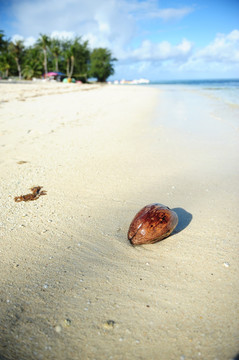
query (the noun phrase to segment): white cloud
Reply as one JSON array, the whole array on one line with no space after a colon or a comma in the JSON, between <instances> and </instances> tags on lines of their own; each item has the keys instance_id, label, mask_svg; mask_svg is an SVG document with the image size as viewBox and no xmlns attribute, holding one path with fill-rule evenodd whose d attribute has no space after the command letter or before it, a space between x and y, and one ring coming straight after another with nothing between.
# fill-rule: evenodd
<instances>
[{"instance_id":1,"label":"white cloud","mask_svg":"<svg viewBox=\"0 0 239 360\"><path fill-rule=\"evenodd\" d=\"M56 39L63 40L73 39L76 35L74 32L66 31L52 31L50 35L51 40L52 39Z\"/></svg>"},{"instance_id":2,"label":"white cloud","mask_svg":"<svg viewBox=\"0 0 239 360\"><path fill-rule=\"evenodd\" d=\"M24 41L24 37L18 34L14 34L16 35L12 36L11 40L14 44L18 41Z\"/></svg>"},{"instance_id":3,"label":"white cloud","mask_svg":"<svg viewBox=\"0 0 239 360\"><path fill-rule=\"evenodd\" d=\"M14 3L12 10L13 14L17 20L18 31L24 36L33 36L38 37L39 33L51 34L52 32L57 33L74 33L81 36L88 34L93 46L105 46L105 44L112 44L114 49L114 43L124 45L134 36L136 27L135 22L130 16L124 6L124 0L117 1L115 0L87 0L73 0L69 1L65 0L53 0L50 2L47 0L26 0L20 1Z\"/></svg>"},{"instance_id":4,"label":"white cloud","mask_svg":"<svg viewBox=\"0 0 239 360\"><path fill-rule=\"evenodd\" d=\"M234 30L228 34L218 34L213 41L203 48L197 50L191 41L184 39L177 45L173 45L167 41L163 41L158 43L154 43L149 40L144 40L138 48L126 54L130 65L126 69L126 75L121 64L116 64L116 66L123 75L121 76L130 78L130 74L134 74L133 76L147 77L152 79L175 78L187 78L228 77L239 77L239 30Z\"/></svg>"},{"instance_id":5,"label":"white cloud","mask_svg":"<svg viewBox=\"0 0 239 360\"><path fill-rule=\"evenodd\" d=\"M61 0L18 0L13 2L12 13L16 21L18 32L26 38L25 44L32 45L41 32L52 37L57 37L61 39L83 36L83 40L88 40L91 47L105 47L110 48L114 56L119 60L115 67L121 70L125 67L126 73L129 68L143 72L158 69L177 72L182 71L198 71L215 68L228 69L238 69L239 57L239 30L235 29L228 34L219 34L205 48L197 49L197 44L193 43L193 38L183 39L176 44L171 42L167 38L163 39L163 32L160 34L162 41L150 40L150 26L149 31L145 36L141 25L149 22L162 24L162 21L179 20L195 11L195 6L176 8L160 8L157 0Z\"/></svg>"},{"instance_id":6,"label":"white cloud","mask_svg":"<svg viewBox=\"0 0 239 360\"><path fill-rule=\"evenodd\" d=\"M194 10L190 7L175 8L167 8L165 9L159 8L157 0L147 0L142 1L134 0L129 1L127 0L62 0L36 0L19 0L12 3L12 13L16 19L18 30L24 37L31 36L38 37L40 33L51 34L76 34L80 36L88 37L91 46L106 46L110 47L116 56L122 56L122 48L127 46L134 36L138 35L138 21L144 19L159 18L165 20L176 19L180 19Z\"/></svg>"},{"instance_id":7,"label":"white cloud","mask_svg":"<svg viewBox=\"0 0 239 360\"><path fill-rule=\"evenodd\" d=\"M232 41L239 41L239 30L233 30L232 32L228 34L227 38Z\"/></svg>"},{"instance_id":8,"label":"white cloud","mask_svg":"<svg viewBox=\"0 0 239 360\"><path fill-rule=\"evenodd\" d=\"M36 40L37 39L31 36L29 37L27 37L24 41L25 46L28 47L33 46L35 44Z\"/></svg>"},{"instance_id":9,"label":"white cloud","mask_svg":"<svg viewBox=\"0 0 239 360\"><path fill-rule=\"evenodd\" d=\"M25 40L23 36L16 34L13 36L12 35L11 41L15 44L18 40L23 41L24 45L27 47L31 46L36 42L36 38L32 37L27 37Z\"/></svg>"},{"instance_id":10,"label":"white cloud","mask_svg":"<svg viewBox=\"0 0 239 360\"><path fill-rule=\"evenodd\" d=\"M191 77L203 76L206 77L214 76L219 78L222 77L239 77L239 30L234 30L228 34L217 34L214 40L206 46L196 51L184 62L179 65L178 69L174 69L184 74L191 74Z\"/></svg>"},{"instance_id":11,"label":"white cloud","mask_svg":"<svg viewBox=\"0 0 239 360\"><path fill-rule=\"evenodd\" d=\"M228 34L218 34L214 40L214 41L204 48L200 50L192 57L196 60L200 59L206 62L227 63L235 63L239 61L239 30L234 30Z\"/></svg>"},{"instance_id":12,"label":"white cloud","mask_svg":"<svg viewBox=\"0 0 239 360\"><path fill-rule=\"evenodd\" d=\"M148 60L155 61L164 61L168 60L179 61L185 61L190 55L192 51L193 45L189 40L183 39L182 42L175 46L167 41L163 41L158 43L154 43L148 40L143 41L140 47L131 52L128 56L136 61Z\"/></svg>"},{"instance_id":13,"label":"white cloud","mask_svg":"<svg viewBox=\"0 0 239 360\"><path fill-rule=\"evenodd\" d=\"M145 19L146 18L158 18L162 19L166 21L173 20L179 20L186 16L194 11L194 6L189 7L173 8L159 8L157 0L150 0L140 1L134 0L129 2L126 0L121 3L127 11L135 17L139 19L141 18Z\"/></svg>"}]
</instances>

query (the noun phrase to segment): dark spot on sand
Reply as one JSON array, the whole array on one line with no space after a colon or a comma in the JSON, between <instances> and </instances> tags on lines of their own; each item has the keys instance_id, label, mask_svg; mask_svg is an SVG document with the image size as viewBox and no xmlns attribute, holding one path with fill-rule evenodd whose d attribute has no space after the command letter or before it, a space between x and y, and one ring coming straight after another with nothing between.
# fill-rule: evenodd
<instances>
[{"instance_id":1,"label":"dark spot on sand","mask_svg":"<svg viewBox=\"0 0 239 360\"><path fill-rule=\"evenodd\" d=\"M35 186L30 189L32 193L27 194L25 195L17 196L14 198L15 202L28 201L30 201L37 200L40 196L48 194L45 192L47 191L41 191L42 187L40 186Z\"/></svg>"}]
</instances>

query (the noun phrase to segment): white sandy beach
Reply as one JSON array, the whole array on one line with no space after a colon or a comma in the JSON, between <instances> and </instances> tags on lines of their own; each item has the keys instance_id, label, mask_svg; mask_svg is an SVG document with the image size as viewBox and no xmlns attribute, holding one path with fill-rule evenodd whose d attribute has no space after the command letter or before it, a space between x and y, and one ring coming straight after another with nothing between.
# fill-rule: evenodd
<instances>
[{"instance_id":1,"label":"white sandy beach","mask_svg":"<svg viewBox=\"0 0 239 360\"><path fill-rule=\"evenodd\" d=\"M230 118L230 110L221 109L219 100L180 88L171 90L145 87L56 84L0 84L0 177L1 181L0 204L0 272L1 278L0 307L0 360L85 360L177 360L231 360L239 353L238 210L239 151L238 128ZM127 240L128 227L136 212L146 205L156 201L176 210L180 221L173 235L158 244L132 247ZM35 201L16 203L13 197L29 193L29 188L40 185L48 193Z\"/></svg>"}]
</instances>

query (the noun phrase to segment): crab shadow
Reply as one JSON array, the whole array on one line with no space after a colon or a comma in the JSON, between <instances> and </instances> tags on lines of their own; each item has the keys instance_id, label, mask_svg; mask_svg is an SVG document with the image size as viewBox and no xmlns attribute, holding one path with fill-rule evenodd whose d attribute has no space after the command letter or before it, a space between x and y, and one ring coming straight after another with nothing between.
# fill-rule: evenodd
<instances>
[{"instance_id":1,"label":"crab shadow","mask_svg":"<svg viewBox=\"0 0 239 360\"><path fill-rule=\"evenodd\" d=\"M185 229L191 222L193 217L191 213L188 212L182 208L178 207L179 208L173 208L172 210L177 214L178 218L178 223L172 234L173 235L178 233Z\"/></svg>"}]
</instances>

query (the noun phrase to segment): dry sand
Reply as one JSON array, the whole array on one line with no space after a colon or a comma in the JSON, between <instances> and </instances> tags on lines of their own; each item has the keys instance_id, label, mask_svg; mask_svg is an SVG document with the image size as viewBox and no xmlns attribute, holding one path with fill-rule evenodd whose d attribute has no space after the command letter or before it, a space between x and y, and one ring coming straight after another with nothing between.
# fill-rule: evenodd
<instances>
[{"instance_id":1,"label":"dry sand","mask_svg":"<svg viewBox=\"0 0 239 360\"><path fill-rule=\"evenodd\" d=\"M0 108L0 176L1 180L0 259L1 288L0 299L0 359L33 360L37 359L78 360L134 359L185 360L192 359L221 360L232 359L239 352L238 215L238 131L221 112L219 102L192 92L159 90L147 87L113 86L86 86L74 84L0 84L1 99ZM153 202L160 202L174 209L179 214L179 224L174 235L154 245L132 247L127 240L128 227L135 213L145 205ZM15 203L13 197L29 193L29 188L38 184L48 193L35 201Z\"/></svg>"}]
</instances>

